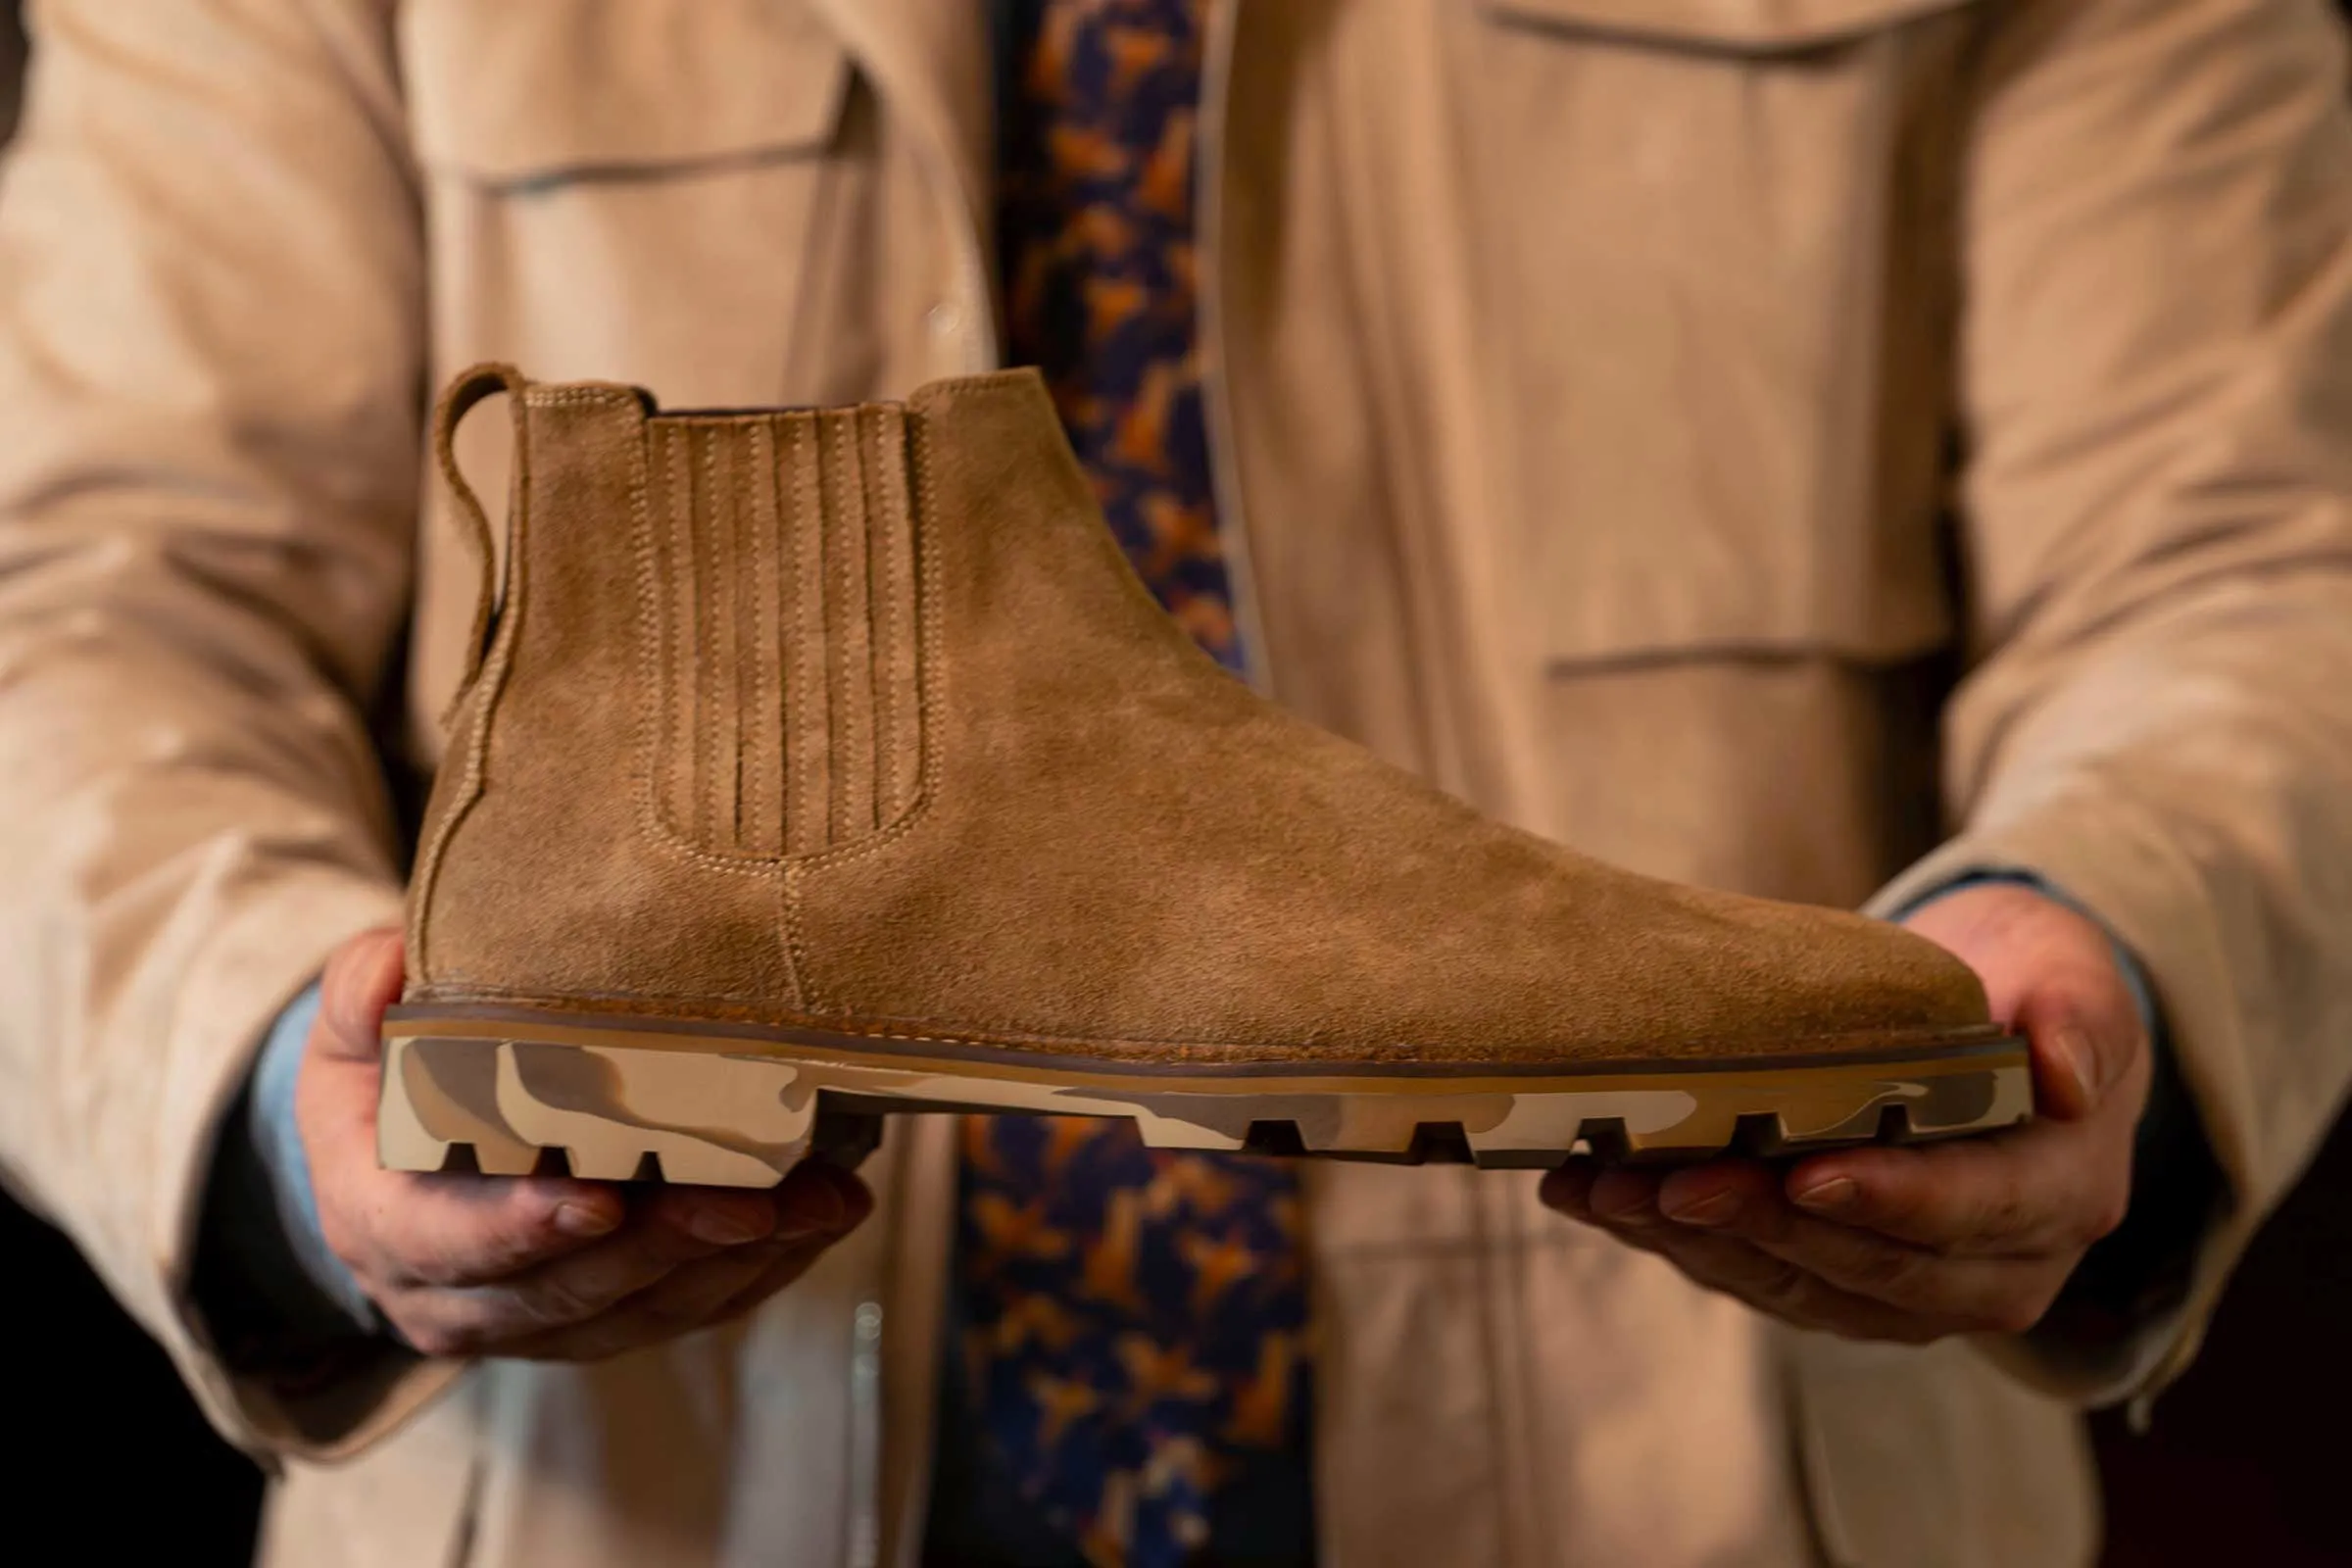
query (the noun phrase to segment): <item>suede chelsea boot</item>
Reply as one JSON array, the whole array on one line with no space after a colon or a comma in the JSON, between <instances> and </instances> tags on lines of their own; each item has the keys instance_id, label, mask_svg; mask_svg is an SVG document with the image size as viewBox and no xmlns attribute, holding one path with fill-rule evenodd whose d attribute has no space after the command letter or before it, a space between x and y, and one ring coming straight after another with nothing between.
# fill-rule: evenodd
<instances>
[{"instance_id":1,"label":"suede chelsea boot","mask_svg":"<svg viewBox=\"0 0 2352 1568\"><path fill-rule=\"evenodd\" d=\"M937 383L899 403L818 411L667 413L623 385L541 385L496 365L461 376L435 416L443 477L491 563L412 882L406 995L388 1016L379 1150L394 1168L522 1173L560 1150L575 1175L766 1186L824 1138L828 1111L966 1108L1131 1116L1151 1146L1550 1166L1575 1150L1646 1156L1969 1132L2016 1122L2032 1103L2026 1047L1991 1024L1974 974L1928 941L1856 915L1696 890L1633 875L1498 823L1258 697L1200 653L1145 592L1102 520L1039 378L1019 371ZM450 435L469 406L508 392L517 451L503 552L455 467Z\"/></svg>"}]
</instances>

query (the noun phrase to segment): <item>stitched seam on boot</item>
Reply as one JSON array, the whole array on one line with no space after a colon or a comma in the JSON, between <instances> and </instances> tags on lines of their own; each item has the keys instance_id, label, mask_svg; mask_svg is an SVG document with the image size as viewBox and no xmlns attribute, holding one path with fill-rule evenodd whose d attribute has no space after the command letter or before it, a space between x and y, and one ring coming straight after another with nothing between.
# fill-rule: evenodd
<instances>
[{"instance_id":1,"label":"stitched seam on boot","mask_svg":"<svg viewBox=\"0 0 2352 1568\"><path fill-rule=\"evenodd\" d=\"M804 1020L779 1022L775 1027L807 1027L816 1032L848 1038L980 1047L1058 1046L1151 1051L1206 1049L1242 1053L1281 1050L1326 1051L1330 1048L1289 1039L1279 1042L1208 1038L1185 1039L1080 1034L988 1022L935 1027L962 1032L916 1033L811 1015ZM1855 1030L1786 1037L1781 1045L1826 1047L1849 1041L1891 1041L1898 1051L1906 1042L1935 1045L1963 1030L1918 1026L1896 1030ZM1702 1054L1678 1055L1657 1052L1622 1058L1637 1070L1671 1072L1688 1063L1704 1072L1806 1070L1778 1067L1768 1060L1753 1066L1709 1066L1720 1058ZM567 1004L583 1000L691 1005L734 999L638 992L566 994ZM1394 1041L1375 1043L1359 1060L1394 1058L1407 1062L1429 1059L1426 1046ZM467 996L499 996L545 1004L545 992L467 981L456 987ZM682 1013L662 1015L652 1021L746 1022L765 1026L770 1021L762 1018L716 1019ZM1635 1053L1653 1048L1652 1041L1633 1041L1621 1049ZM1605 1065L1617 1059L1615 1050L1600 1059ZM1508 1077L1512 1069L1497 1065L1496 1074ZM1084 1056L1083 1048L1069 1054Z\"/></svg>"},{"instance_id":2,"label":"stitched seam on boot","mask_svg":"<svg viewBox=\"0 0 2352 1568\"><path fill-rule=\"evenodd\" d=\"M872 495L874 477L881 462L881 444L869 412L860 410L856 422L859 480L864 502L868 557L866 582L869 604L876 607L880 652L870 661L868 676L873 711L873 818L876 831L893 818L900 766L896 758L898 714L891 662L897 649L896 563L887 538L877 544L876 533L888 527L881 520L891 514L887 496L879 505Z\"/></svg>"},{"instance_id":3,"label":"stitched seam on boot","mask_svg":"<svg viewBox=\"0 0 2352 1568\"><path fill-rule=\"evenodd\" d=\"M781 932L789 968L801 1005L811 1013L831 1010L831 1005L812 983L812 967L808 962L800 915L800 894L801 868L798 862L787 861L781 868L778 878Z\"/></svg>"},{"instance_id":4,"label":"stitched seam on boot","mask_svg":"<svg viewBox=\"0 0 2352 1568\"><path fill-rule=\"evenodd\" d=\"M839 684L830 710L835 842L846 842L878 830L874 762L874 711L875 617L869 580L871 520L868 514L862 444L857 440L858 414L854 410L826 415L820 427L829 432L836 473L837 592L827 602L840 604L841 638L833 662Z\"/></svg>"},{"instance_id":5,"label":"stitched seam on boot","mask_svg":"<svg viewBox=\"0 0 2352 1568\"><path fill-rule=\"evenodd\" d=\"M457 798L441 817L414 871L408 938L410 962L416 975L429 978L429 905L450 844L459 826L481 798L489 738L498 701L503 692L527 595L527 567L524 560L531 506L530 465L526 438L516 443L510 499L506 600L499 606L500 625L493 646L475 677L473 733L469 737ZM522 393L525 405L562 401L533 387Z\"/></svg>"},{"instance_id":6,"label":"stitched seam on boot","mask_svg":"<svg viewBox=\"0 0 2352 1568\"><path fill-rule=\"evenodd\" d=\"M788 696L783 716L784 746L784 796L782 856L790 856L797 840L804 840L808 831L809 749L802 744L803 727L811 690L808 674L808 612L806 530L810 508L807 465L800 456L804 433L798 421L786 421L781 427L787 439L781 444L779 472L790 472L791 508L785 511L780 483L778 487L779 537L785 541L778 592L790 594L789 606L783 612L790 644Z\"/></svg>"},{"instance_id":7,"label":"stitched seam on boot","mask_svg":"<svg viewBox=\"0 0 2352 1568\"><path fill-rule=\"evenodd\" d=\"M690 682L691 732L681 757L690 785L691 809L678 828L690 843L709 845L717 819L713 796L718 756L714 710L717 700L716 666L719 653L712 635L718 577L704 514L715 489L714 445L708 433L688 428L679 431L687 456L681 510L690 564L684 621L694 659L686 675Z\"/></svg>"},{"instance_id":8,"label":"stitched seam on boot","mask_svg":"<svg viewBox=\"0 0 2352 1568\"><path fill-rule=\"evenodd\" d=\"M753 803L744 810L752 849L761 854L780 853L784 846L786 812L784 690L781 652L790 631L783 619L780 590L781 559L771 475L774 458L773 434L763 424L753 429L750 458L749 536L751 541L750 639L753 693L742 735L754 765L738 764L742 788ZM772 625L776 655L771 680L768 631Z\"/></svg>"}]
</instances>

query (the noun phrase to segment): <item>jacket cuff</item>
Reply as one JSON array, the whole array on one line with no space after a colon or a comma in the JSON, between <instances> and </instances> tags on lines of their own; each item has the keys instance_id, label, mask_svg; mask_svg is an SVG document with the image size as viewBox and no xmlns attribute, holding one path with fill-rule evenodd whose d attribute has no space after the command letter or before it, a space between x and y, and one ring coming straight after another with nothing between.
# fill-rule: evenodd
<instances>
[{"instance_id":1,"label":"jacket cuff","mask_svg":"<svg viewBox=\"0 0 2352 1568\"><path fill-rule=\"evenodd\" d=\"M2187 1131L2188 1158L2164 1157L2134 1179L2134 1203L2145 1225L2168 1231L2177 1257L2182 1230L2192 1232L2185 1270L2176 1264L2124 1291L2121 1267L2073 1287L2045 1325L2027 1335L1988 1337L1977 1343L1990 1360L2036 1390L2088 1406L2132 1401L2136 1413L2191 1363L2214 1306L2268 1200L2257 1180L2251 1093L2220 937L2201 878L2165 834L2113 803L2079 814L2055 809L1971 829L1905 872L1871 901L1869 911L1886 916L1915 908L1948 885L1973 876L2009 876L2059 889L2137 959L2165 1032L2175 1103L2173 1125Z\"/></svg>"},{"instance_id":2,"label":"jacket cuff","mask_svg":"<svg viewBox=\"0 0 2352 1568\"><path fill-rule=\"evenodd\" d=\"M428 1363L384 1342L371 1342L325 1376L295 1378L242 1371L231 1360L198 1295L196 1266L211 1176L264 1042L291 1000L315 979L332 949L363 930L400 920L399 890L343 872L305 869L276 880L214 931L192 956L172 1021L173 1070L185 1080L161 1097L155 1215L149 1250L162 1285L162 1311L141 1313L221 1436L273 1469L278 1455L332 1459L356 1451L392 1430L456 1375L457 1368Z\"/></svg>"}]
</instances>

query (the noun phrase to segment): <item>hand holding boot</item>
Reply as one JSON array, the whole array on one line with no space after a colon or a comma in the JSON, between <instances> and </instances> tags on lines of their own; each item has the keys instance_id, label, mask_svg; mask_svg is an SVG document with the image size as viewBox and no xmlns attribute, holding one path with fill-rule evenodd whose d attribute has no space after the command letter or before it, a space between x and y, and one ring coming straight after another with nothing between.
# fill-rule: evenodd
<instances>
[{"instance_id":1,"label":"hand holding boot","mask_svg":"<svg viewBox=\"0 0 2352 1568\"><path fill-rule=\"evenodd\" d=\"M374 930L352 939L330 960L297 1091L297 1113L324 1236L399 1337L427 1355L592 1360L665 1340L740 1315L797 1279L869 1212L872 1199L858 1178L814 1159L798 1166L774 1191L722 1191L675 1185L634 1195L615 1184L547 1176L490 1179L466 1174L424 1175L379 1169L375 1140L382 1014L402 986L402 941L396 930Z\"/></svg>"},{"instance_id":2,"label":"hand holding boot","mask_svg":"<svg viewBox=\"0 0 2352 1568\"><path fill-rule=\"evenodd\" d=\"M1542 1196L1551 1206L1667 1258L1693 1280L1796 1325L1861 1339L1923 1343L1961 1332L2025 1332L2040 1321L2090 1246L2121 1223L2130 1197L2134 1128L2150 1083L2147 1034L2106 934L2082 915L2022 886L1986 883L1940 898L1905 922L1967 961L1982 977L1995 1017L2031 1037L2038 1118L1999 1134L1924 1148L1863 1148L1811 1157L1784 1169L1744 1160L1716 1160L1665 1175L1576 1160L1545 1177Z\"/></svg>"}]
</instances>

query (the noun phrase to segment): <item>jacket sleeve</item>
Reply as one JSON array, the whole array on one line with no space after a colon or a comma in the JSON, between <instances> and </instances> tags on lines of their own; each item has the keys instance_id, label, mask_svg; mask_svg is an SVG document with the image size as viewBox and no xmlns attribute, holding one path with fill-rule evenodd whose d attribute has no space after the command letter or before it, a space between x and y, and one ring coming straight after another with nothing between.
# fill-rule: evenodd
<instances>
[{"instance_id":1,"label":"jacket sleeve","mask_svg":"<svg viewBox=\"0 0 2352 1568\"><path fill-rule=\"evenodd\" d=\"M399 916L394 832L368 726L404 617L416 502L422 336L417 191L404 156L385 8L367 0L53 0L37 9L25 119L0 187L0 1168L13 1191L72 1235L116 1294L170 1350L220 1430L253 1450L332 1446L391 1408L375 1398L326 1419L222 1367L188 1291L194 1238L213 1143L273 1017L346 936Z\"/></svg>"},{"instance_id":2,"label":"jacket sleeve","mask_svg":"<svg viewBox=\"0 0 2352 1568\"><path fill-rule=\"evenodd\" d=\"M1961 203L1961 380L1967 448L1960 540L1970 624L1970 667L1946 713L1945 792L1958 814L1957 837L1880 897L1891 908L1965 869L2016 867L2043 876L2095 911L2144 962L2228 1192L2217 1211L2180 1217L2203 1233L2185 1305L2100 1354L2059 1358L2028 1339L1993 1346L1997 1359L2051 1391L2097 1402L2149 1394L2184 1367L2233 1260L2324 1135L2352 1081L2352 126L2340 27L2324 0L2005 0L1976 65Z\"/></svg>"}]
</instances>

